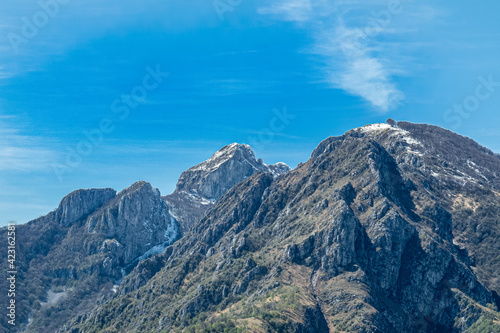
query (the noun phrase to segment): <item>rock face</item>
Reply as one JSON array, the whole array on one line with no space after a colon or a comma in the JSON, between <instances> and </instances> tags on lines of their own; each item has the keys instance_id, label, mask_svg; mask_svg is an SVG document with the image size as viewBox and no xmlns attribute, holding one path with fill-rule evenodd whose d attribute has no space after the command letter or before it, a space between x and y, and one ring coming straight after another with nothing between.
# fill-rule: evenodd
<instances>
[{"instance_id":1,"label":"rock face","mask_svg":"<svg viewBox=\"0 0 500 333\"><path fill-rule=\"evenodd\" d=\"M80 313L87 311L113 294L112 286L122 279L139 261L161 252L180 237L178 222L170 216L168 206L162 198L159 191L146 182L138 182L118 194L111 189L78 190L65 197L56 210L46 216L17 227L19 243L17 263L19 264L17 285L19 289L19 301L18 324L18 330L25 330L35 332L53 332L68 320ZM60 291L61 297L53 306L46 301L47 294L54 294L54 290ZM33 318L30 326L25 326L27 317ZM47 311L53 312L56 319L47 315ZM2 322L3 327L9 327L7 323ZM2 280L0 287L5 287Z\"/></svg>"},{"instance_id":2,"label":"rock face","mask_svg":"<svg viewBox=\"0 0 500 333\"><path fill-rule=\"evenodd\" d=\"M280 177L274 177L269 173L256 173L240 182L220 197L212 208L179 240L162 253L143 261L125 278L113 300L73 320L64 327L63 332L146 331L166 332L247 330L253 332L436 332L498 331L499 314L498 281L498 224L500 157L467 139L433 126L399 123L369 125L323 141L312 154L310 160ZM195 169L192 178L204 184Z\"/></svg>"},{"instance_id":3,"label":"rock face","mask_svg":"<svg viewBox=\"0 0 500 333\"><path fill-rule=\"evenodd\" d=\"M56 212L56 219L64 226L69 226L74 222L79 220L87 216L93 212L116 195L116 191L112 189L93 189L91 190L77 190L65 197L61 202Z\"/></svg>"},{"instance_id":4,"label":"rock face","mask_svg":"<svg viewBox=\"0 0 500 333\"><path fill-rule=\"evenodd\" d=\"M89 233L95 233L103 235L109 239L113 239L125 246L123 257L118 259L124 263L129 264L153 247L162 244L171 244L178 236L177 222L169 215L167 204L162 200L158 189L153 189L149 183L143 182L138 182L120 193L110 202L88 217L85 227Z\"/></svg>"},{"instance_id":5,"label":"rock face","mask_svg":"<svg viewBox=\"0 0 500 333\"><path fill-rule=\"evenodd\" d=\"M182 232L203 216L209 207L232 186L258 172L263 172L275 177L290 170L285 164L267 165L256 159L252 149L246 145L232 144L221 149L210 159L184 172L174 193L162 199L159 191L146 182L138 182L117 194L113 189L77 190L63 198L58 208L47 215L18 227L18 234L23 240L19 250L19 260L23 277L18 281L23 294L22 307L18 314L20 325L19 330L25 330L28 316L32 318L32 323L27 327L27 331L40 332L53 332L70 318L87 311L97 303L102 302L118 291L116 285L137 265L143 272L144 279L159 270L156 254L160 253L180 237ZM47 295L64 294L52 307L45 300ZM58 319L52 321L45 311L51 311ZM180 226L173 214L180 217L184 227ZM3 317L1 322L4 327L8 327ZM124 283L120 293L128 287ZM137 284L143 284L139 278Z\"/></svg>"},{"instance_id":6,"label":"rock face","mask_svg":"<svg viewBox=\"0 0 500 333\"><path fill-rule=\"evenodd\" d=\"M204 214L214 203L218 199L226 192L238 183L258 172L264 172L269 173L275 176L289 172L290 168L285 163L278 163L274 165L267 165L260 159L257 160L251 147L244 144L233 143L224 147L215 153L210 159L195 166L182 173L176 186L176 190L170 195L163 197L171 208L171 213L180 223L182 232L186 232L195 222L201 218Z\"/></svg>"},{"instance_id":7,"label":"rock face","mask_svg":"<svg viewBox=\"0 0 500 333\"><path fill-rule=\"evenodd\" d=\"M19 323L32 316L31 325L17 328L31 332L211 332L238 331L261 332L495 332L499 330L500 223L498 213L500 205L500 157L471 140L434 126L392 122L365 126L320 142L308 161L291 171L283 164L269 166L258 160L248 146L235 144L224 147L209 160L183 173L174 193L162 199L158 190L141 181L117 194L112 190L79 190L65 197L56 211L18 228L19 250ZM52 305L46 295L66 295ZM174 216L181 220L185 233L179 240L180 228ZM6 288L6 280L0 280L0 288Z\"/></svg>"}]
</instances>

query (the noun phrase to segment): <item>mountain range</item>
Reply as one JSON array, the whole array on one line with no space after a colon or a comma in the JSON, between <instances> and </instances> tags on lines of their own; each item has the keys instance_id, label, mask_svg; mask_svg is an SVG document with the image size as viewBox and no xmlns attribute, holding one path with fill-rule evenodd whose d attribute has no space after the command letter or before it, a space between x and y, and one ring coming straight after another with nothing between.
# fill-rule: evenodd
<instances>
[{"instance_id":1,"label":"mountain range","mask_svg":"<svg viewBox=\"0 0 500 333\"><path fill-rule=\"evenodd\" d=\"M256 157L250 146L238 143L225 146L206 161L182 173L173 194L163 196L148 183L141 181L118 193L112 189L78 190L63 198L58 208L47 215L17 227L18 297L18 325L12 329L3 316L0 322L4 329L13 332L401 332L500 332L500 241L500 156L470 139L435 126L391 121L386 124L373 124L351 130L340 136L327 138L313 151L309 160L292 170L283 163L268 165ZM7 290L7 281L1 279L0 289ZM2 252L1 261L5 268L7 259ZM0 234L6 238L7 229L2 227Z\"/></svg>"}]
</instances>

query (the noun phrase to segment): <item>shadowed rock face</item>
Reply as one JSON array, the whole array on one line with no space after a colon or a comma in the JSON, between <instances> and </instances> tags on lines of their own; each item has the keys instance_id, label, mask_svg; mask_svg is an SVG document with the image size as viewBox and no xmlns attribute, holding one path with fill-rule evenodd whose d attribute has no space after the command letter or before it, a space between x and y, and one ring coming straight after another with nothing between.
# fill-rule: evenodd
<instances>
[{"instance_id":1,"label":"shadowed rock face","mask_svg":"<svg viewBox=\"0 0 500 333\"><path fill-rule=\"evenodd\" d=\"M55 217L63 226L69 226L74 222L78 221L92 213L116 195L116 191L112 189L94 189L90 190L78 190L73 192L64 198L63 199L55 213L56 217Z\"/></svg>"},{"instance_id":2,"label":"shadowed rock face","mask_svg":"<svg viewBox=\"0 0 500 333\"><path fill-rule=\"evenodd\" d=\"M123 257L118 259L129 265L135 259L143 254L150 248L154 246L166 243L170 244L178 237L178 229L176 221L170 217L168 205L161 199L160 192L152 187L149 183L143 182L137 182L129 188L121 192L112 200L106 206L102 207L88 218L85 225L87 232L105 235L107 238L115 240L124 247Z\"/></svg>"},{"instance_id":3,"label":"shadowed rock face","mask_svg":"<svg viewBox=\"0 0 500 333\"><path fill-rule=\"evenodd\" d=\"M267 165L260 159L257 160L251 146L234 143L224 147L218 151L208 160L193 167L182 173L176 186L176 190L170 195L163 197L171 209L171 213L180 223L182 232L188 231L191 226L202 217L207 210L213 205L215 201L236 184L258 172L265 172L277 176L290 171L290 169L285 163L278 163L274 165Z\"/></svg>"},{"instance_id":4,"label":"shadowed rock face","mask_svg":"<svg viewBox=\"0 0 500 333\"><path fill-rule=\"evenodd\" d=\"M320 143L308 162L279 177L266 173L257 173L243 180L219 198L213 207L183 237L162 253L141 262L123 281L113 301L75 319L64 328L64 332L83 331L100 332L112 327L120 331L155 331L178 332L216 327L220 330L245 327L252 332L332 332L341 331L364 332L465 332L477 326L485 326L492 332L500 317L496 307L498 286L496 259L500 253L497 246L500 197L496 188L500 157L455 134L431 126L403 123L399 126L376 124L353 130L340 137L330 138ZM445 151L462 152L472 167L466 172L467 163L460 158L448 158ZM456 148L455 143L468 145ZM451 147L441 146L446 141ZM489 244L487 250L481 242Z\"/></svg>"},{"instance_id":5,"label":"shadowed rock face","mask_svg":"<svg viewBox=\"0 0 500 333\"><path fill-rule=\"evenodd\" d=\"M65 197L56 210L27 224L17 226L19 275L17 281L19 292L18 330L24 330L27 318L31 317L33 321L27 330L35 332L53 332L68 320L78 314L90 310L98 300L103 300L113 295L112 286L116 283L142 259L161 252L180 236L178 223L169 215L169 207L162 198L159 191L146 182L138 182L118 194L111 189L78 190ZM55 289L63 296L52 304L43 305L47 294L51 294ZM56 307L51 310L57 319L53 320L44 312L51 306ZM5 287L5 283L2 279L0 287ZM2 318L2 325L8 327ZM6 230L2 229L0 233L4 234ZM2 256L3 263L7 259Z\"/></svg>"},{"instance_id":6,"label":"shadowed rock face","mask_svg":"<svg viewBox=\"0 0 500 333\"><path fill-rule=\"evenodd\" d=\"M269 166L256 159L250 147L236 144L224 147L210 159L183 173L174 193L162 199L159 192L148 183L139 182L117 194L112 190L79 190L68 195L54 212L18 228L19 250L19 318L22 323L31 315L33 320L27 332L153 332L228 331L245 328L250 332L475 332L479 328L488 333L498 329L499 311L500 269L499 255L500 157L471 140L433 126L403 123L369 125L325 140L318 145L307 162L290 171L284 164ZM46 295L66 295L46 306ZM182 222L184 234L179 240L179 226L173 215ZM0 288L5 288L5 281L0 280Z\"/></svg>"}]
</instances>

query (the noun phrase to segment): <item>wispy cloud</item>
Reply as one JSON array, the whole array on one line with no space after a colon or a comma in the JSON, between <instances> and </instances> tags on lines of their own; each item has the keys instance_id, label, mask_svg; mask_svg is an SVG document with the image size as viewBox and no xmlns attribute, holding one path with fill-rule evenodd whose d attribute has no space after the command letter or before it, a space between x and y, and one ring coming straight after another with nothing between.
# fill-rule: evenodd
<instances>
[{"instance_id":1,"label":"wispy cloud","mask_svg":"<svg viewBox=\"0 0 500 333\"><path fill-rule=\"evenodd\" d=\"M317 42L314 52L324 57L326 77L327 82L334 87L342 89L350 94L362 97L378 109L385 112L396 106L403 100L404 96L392 79L397 70L396 65L376 53L381 53L380 49L372 46L363 37L363 32L358 28L348 28L340 24L329 31L322 31L318 33Z\"/></svg>"},{"instance_id":2,"label":"wispy cloud","mask_svg":"<svg viewBox=\"0 0 500 333\"><path fill-rule=\"evenodd\" d=\"M261 14L265 14L280 15L284 19L288 21L298 21L300 22L310 20L312 16L312 5L311 0L292 0L288 1L282 1L274 4L268 7L259 8L258 12Z\"/></svg>"},{"instance_id":3,"label":"wispy cloud","mask_svg":"<svg viewBox=\"0 0 500 333\"><path fill-rule=\"evenodd\" d=\"M392 57L401 46L401 42L388 42L386 36L405 33L403 28L393 26L393 20L404 10L408 10L403 7L412 1L401 1L401 11L396 14L389 13L387 1L368 2L365 0L353 1L299 0L279 0L273 4L258 10L260 14L271 15L285 21L292 21L311 32L314 40L314 44L309 51L314 54L319 55L324 65L324 78L327 83L335 88L341 89L352 95L358 96L369 102L379 111L386 112L398 106L404 99L404 94L397 85L397 76L403 73L401 69L405 64L398 63L403 57ZM428 19L430 15L434 18L436 12L425 6L424 16L418 19ZM412 20L416 20L415 11L411 11ZM383 11L389 16L379 15ZM376 11L371 10L375 7Z\"/></svg>"},{"instance_id":4,"label":"wispy cloud","mask_svg":"<svg viewBox=\"0 0 500 333\"><path fill-rule=\"evenodd\" d=\"M59 155L54 151L48 148L42 143L42 139L32 136L22 135L18 128L13 127L10 123L15 117L2 115L0 118L0 171L19 171L23 172L42 171L46 171L50 170L50 166Z\"/></svg>"},{"instance_id":5,"label":"wispy cloud","mask_svg":"<svg viewBox=\"0 0 500 333\"><path fill-rule=\"evenodd\" d=\"M0 71L0 79L13 77L28 72L43 70L47 63L53 61L54 56L63 56L99 38L107 38L115 34L126 35L128 31L135 31L153 26L158 30L173 31L183 31L194 27L212 24L218 20L211 1L193 0L188 4L180 1L146 0L139 2L132 0L115 0L103 1L99 0L75 1L44 1L20 0L16 1L4 1L0 13L0 62L8 69L7 73ZM46 17L47 3L52 3L50 15L44 24L34 24L33 17Z\"/></svg>"}]
</instances>

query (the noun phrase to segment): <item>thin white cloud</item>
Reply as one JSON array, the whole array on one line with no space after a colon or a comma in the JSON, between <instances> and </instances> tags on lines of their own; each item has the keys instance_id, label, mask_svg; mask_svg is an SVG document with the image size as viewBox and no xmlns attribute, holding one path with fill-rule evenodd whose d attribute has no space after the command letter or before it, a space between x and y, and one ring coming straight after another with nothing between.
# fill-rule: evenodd
<instances>
[{"instance_id":1,"label":"thin white cloud","mask_svg":"<svg viewBox=\"0 0 500 333\"><path fill-rule=\"evenodd\" d=\"M367 101L379 111L386 112L398 106L404 100L404 95L397 86L395 82L395 77L403 72L401 69L402 65L396 62L404 57L387 57L396 53L401 43L383 41L381 37L402 32L391 25L394 16L382 23L375 18L372 11L374 3L363 0L357 1L296 0L280 0L271 6L259 9L259 13L264 14L280 15L281 20L297 22L300 26L310 29L315 42L310 52L320 56L324 66L324 77L327 83L335 88L341 89L352 95L358 96ZM388 5L384 1L376 4L383 10ZM425 11L430 12L429 6Z\"/></svg>"},{"instance_id":2,"label":"thin white cloud","mask_svg":"<svg viewBox=\"0 0 500 333\"><path fill-rule=\"evenodd\" d=\"M50 165L57 159L57 153L44 146L39 138L29 136L21 135L18 129L13 127L3 120L8 119L12 119L12 116L0 116L0 171L19 171L23 172L42 171L46 171L50 170Z\"/></svg>"},{"instance_id":3,"label":"thin white cloud","mask_svg":"<svg viewBox=\"0 0 500 333\"><path fill-rule=\"evenodd\" d=\"M318 33L317 44L314 52L323 56L326 67L326 81L334 87L342 89L350 94L362 97L378 109L385 112L398 105L404 98L403 94L391 80L398 69L384 58L376 55L381 51L370 46L363 31L359 29L350 29L340 24L332 30Z\"/></svg>"},{"instance_id":4,"label":"thin white cloud","mask_svg":"<svg viewBox=\"0 0 500 333\"><path fill-rule=\"evenodd\" d=\"M311 19L312 11L312 5L311 0L292 0L288 1L283 1L279 3L274 4L269 7L264 7L257 10L261 14L281 15L286 21L299 21L297 22L306 21Z\"/></svg>"},{"instance_id":5,"label":"thin white cloud","mask_svg":"<svg viewBox=\"0 0 500 333\"><path fill-rule=\"evenodd\" d=\"M15 1L3 1L0 13L0 63L9 69L3 72L0 69L0 80L16 76L27 72L43 70L46 65L56 55L63 55L81 47L94 40L116 34L123 35L128 31L147 29L153 26L157 29L172 32L183 31L201 26L210 26L219 19L213 7L213 1L193 0L188 3L180 1L146 0L140 2L133 0L88 0L84 2L72 0L59 5L52 13L45 24L39 28L33 25L33 17L45 11L41 7L48 1L17 0ZM34 26L33 30L27 29L28 25ZM33 32L26 34L28 30Z\"/></svg>"}]
</instances>

